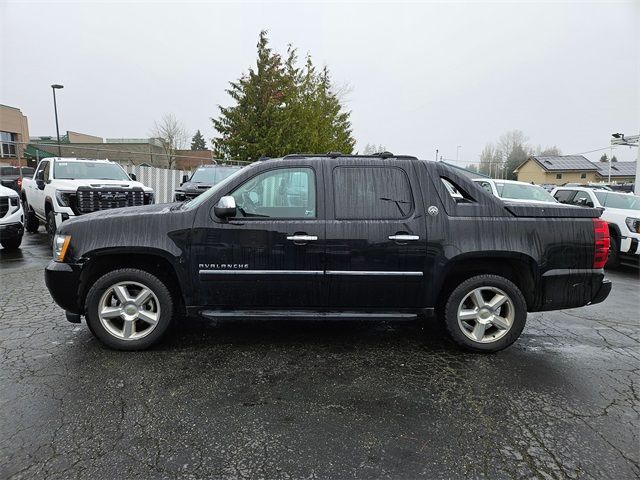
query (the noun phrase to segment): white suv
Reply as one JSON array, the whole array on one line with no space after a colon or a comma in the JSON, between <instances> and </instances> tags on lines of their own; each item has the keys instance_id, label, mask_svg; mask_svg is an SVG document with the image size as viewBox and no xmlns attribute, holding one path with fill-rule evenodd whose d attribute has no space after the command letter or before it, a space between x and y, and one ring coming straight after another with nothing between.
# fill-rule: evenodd
<instances>
[{"instance_id":1,"label":"white suv","mask_svg":"<svg viewBox=\"0 0 640 480\"><path fill-rule=\"evenodd\" d=\"M558 203L543 187L529 183L511 180L500 180L492 179L478 178L472 180L493 195L505 201L524 203L540 204L551 203Z\"/></svg>"},{"instance_id":2,"label":"white suv","mask_svg":"<svg viewBox=\"0 0 640 480\"><path fill-rule=\"evenodd\" d=\"M609 259L607 266L612 267L618 266L621 261L629 259L637 266L640 258L640 197L632 194L615 192L609 190L580 187L557 187L551 193L559 202L579 206L600 208L602 212L601 218L609 224L611 247Z\"/></svg>"},{"instance_id":3,"label":"white suv","mask_svg":"<svg viewBox=\"0 0 640 480\"><path fill-rule=\"evenodd\" d=\"M24 228L23 227L23 212L19 196L15 190L0 185L0 243L6 250L13 250L19 248L22 240Z\"/></svg>"}]
</instances>

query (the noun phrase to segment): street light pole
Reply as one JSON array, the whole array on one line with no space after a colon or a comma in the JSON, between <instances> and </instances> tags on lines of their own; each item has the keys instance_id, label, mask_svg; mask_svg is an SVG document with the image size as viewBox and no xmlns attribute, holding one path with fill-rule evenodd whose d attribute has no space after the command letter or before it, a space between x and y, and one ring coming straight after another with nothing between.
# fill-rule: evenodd
<instances>
[{"instance_id":1,"label":"street light pole","mask_svg":"<svg viewBox=\"0 0 640 480\"><path fill-rule=\"evenodd\" d=\"M56 127L57 141L59 157L62 157L61 150L60 142L59 127L57 110L56 95L56 89L61 89L65 87L62 85L56 84L52 84L51 87L53 92L54 110Z\"/></svg>"},{"instance_id":2,"label":"street light pole","mask_svg":"<svg viewBox=\"0 0 640 480\"><path fill-rule=\"evenodd\" d=\"M634 189L636 195L640 195L640 148L638 148L640 146L640 135L636 135L628 137L621 133L612 133L611 145L618 145L633 146L637 147L638 149Z\"/></svg>"}]
</instances>

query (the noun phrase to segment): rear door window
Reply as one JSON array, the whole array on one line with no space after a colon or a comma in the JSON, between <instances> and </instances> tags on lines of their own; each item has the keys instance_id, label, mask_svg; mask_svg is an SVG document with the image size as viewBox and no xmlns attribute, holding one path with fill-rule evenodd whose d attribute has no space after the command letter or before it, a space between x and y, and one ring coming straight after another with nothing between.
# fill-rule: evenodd
<instances>
[{"instance_id":1,"label":"rear door window","mask_svg":"<svg viewBox=\"0 0 640 480\"><path fill-rule=\"evenodd\" d=\"M588 206L593 207L593 202L589 194L585 192L579 190L571 201L572 204L582 206Z\"/></svg>"},{"instance_id":2,"label":"rear door window","mask_svg":"<svg viewBox=\"0 0 640 480\"><path fill-rule=\"evenodd\" d=\"M555 198L561 203L571 203L571 199L575 196L575 191L569 190L558 190L554 195Z\"/></svg>"},{"instance_id":3,"label":"rear door window","mask_svg":"<svg viewBox=\"0 0 640 480\"><path fill-rule=\"evenodd\" d=\"M335 218L342 220L390 220L401 219L409 217L413 211L414 205L409 179L405 171L397 167L348 167L336 167L333 171L334 200Z\"/></svg>"}]
</instances>

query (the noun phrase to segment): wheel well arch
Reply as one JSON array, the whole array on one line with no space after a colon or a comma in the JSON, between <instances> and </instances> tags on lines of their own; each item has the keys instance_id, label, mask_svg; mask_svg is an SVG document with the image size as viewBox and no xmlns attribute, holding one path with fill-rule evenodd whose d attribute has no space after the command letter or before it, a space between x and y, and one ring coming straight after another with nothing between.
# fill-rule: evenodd
<instances>
[{"instance_id":1,"label":"wheel well arch","mask_svg":"<svg viewBox=\"0 0 640 480\"><path fill-rule=\"evenodd\" d=\"M617 224L612 223L608 222L609 232L610 230L610 236L614 236L620 239L622 235L620 229Z\"/></svg>"},{"instance_id":2,"label":"wheel well arch","mask_svg":"<svg viewBox=\"0 0 640 480\"><path fill-rule=\"evenodd\" d=\"M47 217L50 211L54 210L55 211L53 206L53 202L51 197L46 197L45 200L44 205L45 217Z\"/></svg>"},{"instance_id":3,"label":"wheel well arch","mask_svg":"<svg viewBox=\"0 0 640 480\"><path fill-rule=\"evenodd\" d=\"M150 253L146 252L124 253L117 252L100 254L88 260L82 271L78 296L79 305L84 306L89 289L98 278L111 271L123 268L135 268L149 272L157 277L166 284L174 299L176 311L184 314L185 308L185 299L176 269L171 261L161 254L157 253Z\"/></svg>"},{"instance_id":4,"label":"wheel well arch","mask_svg":"<svg viewBox=\"0 0 640 480\"><path fill-rule=\"evenodd\" d=\"M499 275L513 282L521 291L529 308L536 303L535 293L537 265L533 258L525 255L499 254L486 256L462 255L451 260L449 265L443 273L442 280L438 292L436 308L441 311L450 293L461 283L469 278L479 275L486 274Z\"/></svg>"}]
</instances>

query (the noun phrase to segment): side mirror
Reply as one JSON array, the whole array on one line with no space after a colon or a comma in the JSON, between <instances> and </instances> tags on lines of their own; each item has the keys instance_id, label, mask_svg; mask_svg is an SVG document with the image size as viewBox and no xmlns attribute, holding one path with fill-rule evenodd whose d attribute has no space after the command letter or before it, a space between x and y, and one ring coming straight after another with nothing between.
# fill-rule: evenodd
<instances>
[{"instance_id":1,"label":"side mirror","mask_svg":"<svg viewBox=\"0 0 640 480\"><path fill-rule=\"evenodd\" d=\"M44 171L41 170L36 174L35 179L36 184L38 188L42 190L45 186L44 175Z\"/></svg>"},{"instance_id":2,"label":"side mirror","mask_svg":"<svg viewBox=\"0 0 640 480\"><path fill-rule=\"evenodd\" d=\"M236 204L234 196L224 196L220 198L218 204L214 208L214 212L217 217L224 219L230 217L234 217L236 214Z\"/></svg>"},{"instance_id":3,"label":"side mirror","mask_svg":"<svg viewBox=\"0 0 640 480\"><path fill-rule=\"evenodd\" d=\"M188 181L188 177L186 174L182 176L182 183L180 184L183 184L187 182Z\"/></svg>"},{"instance_id":4,"label":"side mirror","mask_svg":"<svg viewBox=\"0 0 640 480\"><path fill-rule=\"evenodd\" d=\"M134 173L130 173L129 176L131 180L136 181L137 181L137 177Z\"/></svg>"}]
</instances>

